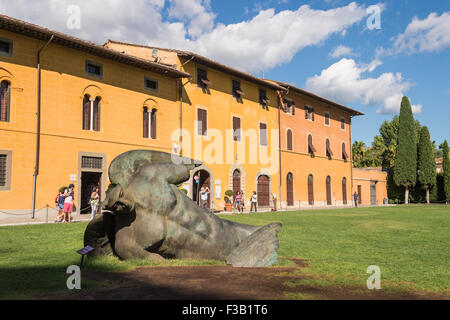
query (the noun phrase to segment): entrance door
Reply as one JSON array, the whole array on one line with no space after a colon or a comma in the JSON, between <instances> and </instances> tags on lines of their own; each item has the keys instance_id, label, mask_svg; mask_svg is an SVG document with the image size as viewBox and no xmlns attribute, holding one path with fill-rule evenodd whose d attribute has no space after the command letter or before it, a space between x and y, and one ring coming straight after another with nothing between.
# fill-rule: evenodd
<instances>
[{"instance_id":1,"label":"entrance door","mask_svg":"<svg viewBox=\"0 0 450 320\"><path fill-rule=\"evenodd\" d=\"M310 175L308 177L308 201L309 205L314 205L314 198L313 183L314 185L313 178L313 177L314 176Z\"/></svg>"},{"instance_id":2,"label":"entrance door","mask_svg":"<svg viewBox=\"0 0 450 320\"><path fill-rule=\"evenodd\" d=\"M288 206L292 206L294 205L294 201L293 182L293 177L292 173L288 173L286 180L287 192L287 204Z\"/></svg>"},{"instance_id":3,"label":"entrance door","mask_svg":"<svg viewBox=\"0 0 450 320\"><path fill-rule=\"evenodd\" d=\"M210 176L208 172L204 170L198 170L194 175L192 191L193 191L193 201L200 205L200 191L202 187L206 188L207 186L210 191L208 195L208 202L207 207L210 208L211 202L211 192L215 191L211 189ZM199 178L197 184L195 177Z\"/></svg>"},{"instance_id":4,"label":"entrance door","mask_svg":"<svg viewBox=\"0 0 450 320\"><path fill-rule=\"evenodd\" d=\"M270 189L270 180L268 176L264 175L263 175L258 178L257 191L258 206L262 207L266 207L269 206L270 202L270 193L269 195Z\"/></svg>"},{"instance_id":5,"label":"entrance door","mask_svg":"<svg viewBox=\"0 0 450 320\"><path fill-rule=\"evenodd\" d=\"M347 193L346 178L343 178L342 183L342 190L343 204L346 205L347 203Z\"/></svg>"},{"instance_id":6,"label":"entrance door","mask_svg":"<svg viewBox=\"0 0 450 320\"><path fill-rule=\"evenodd\" d=\"M332 205L331 190L331 180L330 176L327 176L326 181L326 191L327 205Z\"/></svg>"},{"instance_id":7,"label":"entrance door","mask_svg":"<svg viewBox=\"0 0 450 320\"><path fill-rule=\"evenodd\" d=\"M377 205L377 201L376 188L376 182L372 181L371 180L370 188L371 204L372 205Z\"/></svg>"},{"instance_id":8,"label":"entrance door","mask_svg":"<svg viewBox=\"0 0 450 320\"><path fill-rule=\"evenodd\" d=\"M101 188L101 183L102 173L94 172L81 172L81 202L80 200L81 207L79 213L82 214L90 214L91 210L89 202L91 194L94 188L97 187L99 188L99 195L103 194L102 193Z\"/></svg>"},{"instance_id":9,"label":"entrance door","mask_svg":"<svg viewBox=\"0 0 450 320\"><path fill-rule=\"evenodd\" d=\"M239 170L237 168L233 173L233 190L232 190L234 194L233 199L234 200L237 193L237 192L241 190L241 174Z\"/></svg>"}]
</instances>

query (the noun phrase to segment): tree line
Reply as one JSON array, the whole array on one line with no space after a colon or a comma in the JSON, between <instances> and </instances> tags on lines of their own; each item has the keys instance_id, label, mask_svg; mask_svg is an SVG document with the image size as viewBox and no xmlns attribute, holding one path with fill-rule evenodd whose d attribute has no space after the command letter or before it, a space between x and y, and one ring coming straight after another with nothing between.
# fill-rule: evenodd
<instances>
[{"instance_id":1,"label":"tree line","mask_svg":"<svg viewBox=\"0 0 450 320\"><path fill-rule=\"evenodd\" d=\"M391 121L384 121L379 130L379 134L375 136L371 146L367 147L363 141L355 141L352 146L353 158L353 165L360 168L369 167L381 167L387 171L387 182L388 196L391 202L417 202L446 201L450 200L450 170L449 147L446 139L438 147L435 141L431 141L428 126L422 126L419 121L414 119L409 99L405 96L402 100L399 116L394 116ZM440 174L436 172L436 158L443 158L443 170Z\"/></svg>"}]
</instances>

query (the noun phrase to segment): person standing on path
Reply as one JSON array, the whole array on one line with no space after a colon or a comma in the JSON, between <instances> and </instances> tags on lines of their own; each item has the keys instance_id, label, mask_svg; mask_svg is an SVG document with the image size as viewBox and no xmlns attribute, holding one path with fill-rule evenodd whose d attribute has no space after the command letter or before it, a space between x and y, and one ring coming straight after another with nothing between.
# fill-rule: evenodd
<instances>
[{"instance_id":1,"label":"person standing on path","mask_svg":"<svg viewBox=\"0 0 450 320\"><path fill-rule=\"evenodd\" d=\"M97 187L95 187L91 195L91 202L90 200L91 208L91 219L92 221L95 217L99 207L99 188Z\"/></svg>"},{"instance_id":2,"label":"person standing on path","mask_svg":"<svg viewBox=\"0 0 450 320\"><path fill-rule=\"evenodd\" d=\"M354 195L354 202L356 209L358 206L358 200L359 196L355 190Z\"/></svg>"},{"instance_id":3,"label":"person standing on path","mask_svg":"<svg viewBox=\"0 0 450 320\"><path fill-rule=\"evenodd\" d=\"M66 188L64 195L65 196L64 207L63 212L64 210L64 218L63 223L67 222L70 223L72 222L71 213L73 212L74 194L74 185L70 183L68 191Z\"/></svg>"},{"instance_id":4,"label":"person standing on path","mask_svg":"<svg viewBox=\"0 0 450 320\"><path fill-rule=\"evenodd\" d=\"M210 192L208 187L203 187L201 188L200 197L201 203L201 207L207 209L208 201L208 196L209 192Z\"/></svg>"},{"instance_id":5,"label":"person standing on path","mask_svg":"<svg viewBox=\"0 0 450 320\"><path fill-rule=\"evenodd\" d=\"M274 208L273 211L277 211L277 198L275 193L273 191L272 196L273 204Z\"/></svg>"},{"instance_id":6,"label":"person standing on path","mask_svg":"<svg viewBox=\"0 0 450 320\"><path fill-rule=\"evenodd\" d=\"M256 191L254 191L252 196L251 199L251 208L250 212L252 212L254 206L255 212L257 212L257 195Z\"/></svg>"}]
</instances>

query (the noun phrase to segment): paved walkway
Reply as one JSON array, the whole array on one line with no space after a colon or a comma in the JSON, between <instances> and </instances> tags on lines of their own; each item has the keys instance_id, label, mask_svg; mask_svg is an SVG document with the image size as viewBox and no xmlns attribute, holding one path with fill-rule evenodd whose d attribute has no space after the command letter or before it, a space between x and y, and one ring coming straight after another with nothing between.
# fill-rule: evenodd
<instances>
[{"instance_id":1,"label":"paved walkway","mask_svg":"<svg viewBox=\"0 0 450 320\"><path fill-rule=\"evenodd\" d=\"M0 210L0 226L28 225L53 223L56 216L56 208L48 208L44 207L36 210L34 219L31 218L31 210L24 210L8 211ZM332 206L324 207L320 206L314 207L305 206L303 207L294 207L284 208L276 212L307 210L322 210L326 209L330 210L335 209L352 208L349 206ZM90 221L90 214L79 214L76 212L72 214L73 222L85 222ZM240 213L235 208L232 212L220 211L214 212L217 214L231 215L235 214L252 214L255 212L249 212L247 209ZM268 212L272 212L272 208L259 208L257 213ZM370 206L359 206L362 207L372 207ZM382 205L385 206L394 206L392 205Z\"/></svg>"},{"instance_id":2,"label":"paved walkway","mask_svg":"<svg viewBox=\"0 0 450 320\"><path fill-rule=\"evenodd\" d=\"M37 208L35 211L35 216L33 220L31 213L31 210L16 210L12 211L6 210L0 210L0 226L26 225L39 224L54 223L56 215L56 209L49 207L50 208L45 207L43 208ZM80 215L75 212L72 214L73 222L88 221L90 220L90 214L84 214Z\"/></svg>"}]
</instances>

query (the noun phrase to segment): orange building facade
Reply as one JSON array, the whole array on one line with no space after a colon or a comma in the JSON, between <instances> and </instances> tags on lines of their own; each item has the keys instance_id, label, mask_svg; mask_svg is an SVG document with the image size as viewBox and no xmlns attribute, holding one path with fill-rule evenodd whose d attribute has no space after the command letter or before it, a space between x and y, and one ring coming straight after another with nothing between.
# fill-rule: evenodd
<instances>
[{"instance_id":1,"label":"orange building facade","mask_svg":"<svg viewBox=\"0 0 450 320\"><path fill-rule=\"evenodd\" d=\"M103 197L109 183L107 173L110 162L118 155L129 150L146 149L178 154L203 161L203 165L191 174L190 180L181 186L194 201L198 201L198 191L202 185L210 188L208 208L223 211L225 191L243 191L245 204L248 209L253 191L258 191L258 207L272 208L274 198L282 208L300 208L316 206L351 206L355 187L351 155L351 117L363 114L285 83L259 78L190 52L129 44L111 41L101 46L4 16L0 16L0 90L0 210L27 210L52 205L58 188L74 182L76 190L76 206L80 209L86 208L89 191L93 186L99 186ZM40 51L40 64L38 69L37 58Z\"/></svg>"}]
</instances>

